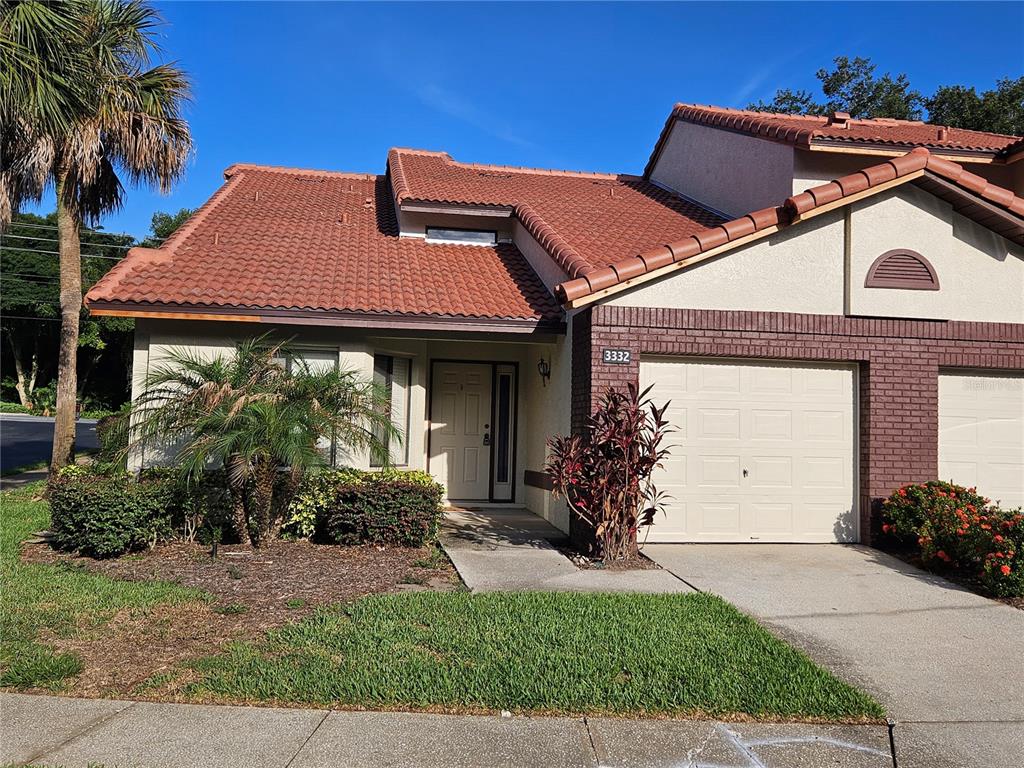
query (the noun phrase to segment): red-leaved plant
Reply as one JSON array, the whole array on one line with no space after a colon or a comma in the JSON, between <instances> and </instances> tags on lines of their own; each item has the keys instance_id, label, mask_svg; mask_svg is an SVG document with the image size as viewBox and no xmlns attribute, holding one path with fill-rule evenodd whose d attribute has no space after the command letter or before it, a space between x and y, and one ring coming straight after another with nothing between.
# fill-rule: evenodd
<instances>
[{"instance_id":1,"label":"red-leaved plant","mask_svg":"<svg viewBox=\"0 0 1024 768\"><path fill-rule=\"evenodd\" d=\"M670 451L661 444L672 430L664 417L668 403L658 408L648 398L650 387L641 392L632 383L625 394L610 387L602 397L596 410L588 419L585 435L557 436L548 441L549 457L545 468L552 480L555 497L564 497L572 510L593 529L601 558L606 562L628 559L636 555L638 528L653 524L656 513L664 506L663 494L657 491L652 481L652 474Z\"/></svg>"}]
</instances>

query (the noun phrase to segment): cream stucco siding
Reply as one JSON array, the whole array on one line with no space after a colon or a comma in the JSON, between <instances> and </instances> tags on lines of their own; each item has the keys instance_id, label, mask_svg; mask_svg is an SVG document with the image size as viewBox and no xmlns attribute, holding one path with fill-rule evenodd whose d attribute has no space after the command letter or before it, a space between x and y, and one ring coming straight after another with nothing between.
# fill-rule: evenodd
<instances>
[{"instance_id":1,"label":"cream stucco siding","mask_svg":"<svg viewBox=\"0 0 1024 768\"><path fill-rule=\"evenodd\" d=\"M790 146L745 135L677 120L651 174L651 179L657 183L734 218L755 210L778 204L791 194L795 150Z\"/></svg>"},{"instance_id":2,"label":"cream stucco siding","mask_svg":"<svg viewBox=\"0 0 1024 768\"><path fill-rule=\"evenodd\" d=\"M549 492L526 486L523 480L524 469L542 470L544 462L546 441L553 433L569 431L569 400L570 374L569 347L563 337L546 337L544 341L524 343L504 338L492 339L479 335L458 340L433 338L408 332L396 335L356 329L285 326L278 327L240 323L139 319L136 328L133 368L133 398L142 392L148 371L166 359L170 348L186 348L207 358L229 353L239 339L267 332L288 340L297 348L336 351L340 367L357 372L367 379L372 378L375 353L407 357L411 362L409 406L408 465L409 469L429 469L429 392L432 361L443 360L515 363L518 372L517 425L514 504L524 505L564 529L569 524L564 508L551 501ZM146 454L132 456L133 469L168 462L168 452L151 449ZM363 468L369 467L369 456L364 452L338 457L338 463ZM536 364L542 356L552 364L552 377L547 386L542 386Z\"/></svg>"},{"instance_id":3,"label":"cream stucco siding","mask_svg":"<svg viewBox=\"0 0 1024 768\"><path fill-rule=\"evenodd\" d=\"M513 241L520 252L547 288L553 292L555 286L568 279L568 275L555 263L547 252L527 230L516 219L512 233Z\"/></svg>"},{"instance_id":4,"label":"cream stucco siding","mask_svg":"<svg viewBox=\"0 0 1024 768\"><path fill-rule=\"evenodd\" d=\"M850 206L850 256L849 313L859 315L994 322L1024 322L1024 249L953 211L951 205L909 184ZM883 253L900 247L918 252L930 262L936 273L940 287L939 291L878 288L866 288L864 284L870 265Z\"/></svg>"},{"instance_id":5,"label":"cream stucco siding","mask_svg":"<svg viewBox=\"0 0 1024 768\"><path fill-rule=\"evenodd\" d=\"M841 211L823 215L798 226L716 258L616 295L605 303L626 306L791 312L815 314L843 314L843 246L844 226Z\"/></svg>"}]
</instances>

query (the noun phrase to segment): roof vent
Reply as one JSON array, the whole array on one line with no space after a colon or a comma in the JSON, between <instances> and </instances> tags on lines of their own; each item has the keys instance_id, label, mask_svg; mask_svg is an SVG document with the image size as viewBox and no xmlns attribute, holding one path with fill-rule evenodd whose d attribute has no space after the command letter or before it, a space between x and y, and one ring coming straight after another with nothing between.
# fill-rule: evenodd
<instances>
[{"instance_id":1,"label":"roof vent","mask_svg":"<svg viewBox=\"0 0 1024 768\"><path fill-rule=\"evenodd\" d=\"M875 260L869 270L864 284L866 288L891 288L915 290L939 290L939 284L936 273L927 259L917 252L906 249L898 249L885 252Z\"/></svg>"},{"instance_id":2,"label":"roof vent","mask_svg":"<svg viewBox=\"0 0 1024 768\"><path fill-rule=\"evenodd\" d=\"M937 141L944 141L948 140L949 136L949 132L948 128L944 127L939 127L937 133Z\"/></svg>"},{"instance_id":3,"label":"roof vent","mask_svg":"<svg viewBox=\"0 0 1024 768\"><path fill-rule=\"evenodd\" d=\"M829 116L827 124L839 128L849 128L850 114L846 112L836 111Z\"/></svg>"}]
</instances>

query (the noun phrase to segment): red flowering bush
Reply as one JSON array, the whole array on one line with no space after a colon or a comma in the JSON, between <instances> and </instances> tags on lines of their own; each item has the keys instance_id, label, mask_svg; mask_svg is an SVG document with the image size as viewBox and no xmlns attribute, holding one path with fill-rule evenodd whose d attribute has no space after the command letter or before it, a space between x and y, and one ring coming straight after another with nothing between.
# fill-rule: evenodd
<instances>
[{"instance_id":1,"label":"red flowering bush","mask_svg":"<svg viewBox=\"0 0 1024 768\"><path fill-rule=\"evenodd\" d=\"M976 580L990 593L997 596L1024 596L1024 514L1019 510L1005 510L993 505L974 490L937 480L922 484L910 484L899 489L883 503L883 533L900 541L918 546L924 565L934 569L955 572Z\"/></svg>"}]
</instances>

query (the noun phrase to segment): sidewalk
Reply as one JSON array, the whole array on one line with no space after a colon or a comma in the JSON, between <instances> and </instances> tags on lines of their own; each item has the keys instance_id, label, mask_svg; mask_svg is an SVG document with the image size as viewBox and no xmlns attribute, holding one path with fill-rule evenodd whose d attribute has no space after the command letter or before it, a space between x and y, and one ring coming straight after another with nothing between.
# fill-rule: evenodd
<instances>
[{"instance_id":1,"label":"sidewalk","mask_svg":"<svg viewBox=\"0 0 1024 768\"><path fill-rule=\"evenodd\" d=\"M885 726L831 726L796 724L728 724L704 721L633 720L597 718L540 718L258 708L76 699L0 693L0 763L74 767L92 765L146 768L373 768L412 766L419 768L531 768L535 766L662 768L816 768L840 765L846 768L893 768ZM943 768L932 759L915 761L912 747L899 753L899 768Z\"/></svg>"},{"instance_id":2,"label":"sidewalk","mask_svg":"<svg viewBox=\"0 0 1024 768\"><path fill-rule=\"evenodd\" d=\"M474 592L518 590L600 592L679 593L696 591L670 571L662 569L624 570L580 569L555 547L566 540L565 534L542 518L526 510L510 508L490 509L448 509L442 522L439 541L468 588Z\"/></svg>"}]
</instances>

